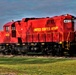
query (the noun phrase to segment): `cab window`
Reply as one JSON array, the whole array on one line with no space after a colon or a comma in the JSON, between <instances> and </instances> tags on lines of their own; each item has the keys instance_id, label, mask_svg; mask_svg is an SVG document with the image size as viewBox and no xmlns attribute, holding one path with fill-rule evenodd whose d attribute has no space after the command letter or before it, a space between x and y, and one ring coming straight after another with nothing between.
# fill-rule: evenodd
<instances>
[{"instance_id":1,"label":"cab window","mask_svg":"<svg viewBox=\"0 0 76 75\"><path fill-rule=\"evenodd\" d=\"M9 32L10 29L9 26L6 26L5 28L6 32Z\"/></svg>"},{"instance_id":2,"label":"cab window","mask_svg":"<svg viewBox=\"0 0 76 75\"><path fill-rule=\"evenodd\" d=\"M16 29L15 24L13 24L12 27L12 31L15 31Z\"/></svg>"}]
</instances>

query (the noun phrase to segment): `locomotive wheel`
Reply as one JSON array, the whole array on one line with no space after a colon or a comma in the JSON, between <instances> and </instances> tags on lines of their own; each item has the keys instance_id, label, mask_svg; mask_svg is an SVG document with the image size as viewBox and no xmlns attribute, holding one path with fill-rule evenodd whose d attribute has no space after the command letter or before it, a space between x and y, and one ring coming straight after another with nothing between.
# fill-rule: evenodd
<instances>
[{"instance_id":1,"label":"locomotive wheel","mask_svg":"<svg viewBox=\"0 0 76 75\"><path fill-rule=\"evenodd\" d=\"M2 51L2 54L5 55L9 55L9 53L8 49L6 49Z\"/></svg>"}]
</instances>

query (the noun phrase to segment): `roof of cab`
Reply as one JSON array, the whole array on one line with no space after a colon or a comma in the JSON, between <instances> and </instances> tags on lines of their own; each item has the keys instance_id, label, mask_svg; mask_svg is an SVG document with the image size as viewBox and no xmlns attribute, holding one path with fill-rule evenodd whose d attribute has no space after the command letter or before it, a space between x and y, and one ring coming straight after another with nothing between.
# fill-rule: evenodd
<instances>
[{"instance_id":1,"label":"roof of cab","mask_svg":"<svg viewBox=\"0 0 76 75\"><path fill-rule=\"evenodd\" d=\"M10 26L15 22L9 22L3 25L5 26L2 27Z\"/></svg>"}]
</instances>

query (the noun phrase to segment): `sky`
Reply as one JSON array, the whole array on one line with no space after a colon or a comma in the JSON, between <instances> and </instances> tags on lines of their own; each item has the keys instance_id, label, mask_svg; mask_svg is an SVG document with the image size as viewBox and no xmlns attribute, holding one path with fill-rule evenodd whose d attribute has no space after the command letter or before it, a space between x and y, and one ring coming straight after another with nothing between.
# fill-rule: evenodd
<instances>
[{"instance_id":1,"label":"sky","mask_svg":"<svg viewBox=\"0 0 76 75\"><path fill-rule=\"evenodd\" d=\"M28 17L26 18L31 17L49 17L56 16L64 14L70 14L76 16L76 0L0 0L0 30L4 29L3 28L3 25L8 22L13 20L17 21L18 20L22 20L20 19L24 18Z\"/></svg>"}]
</instances>

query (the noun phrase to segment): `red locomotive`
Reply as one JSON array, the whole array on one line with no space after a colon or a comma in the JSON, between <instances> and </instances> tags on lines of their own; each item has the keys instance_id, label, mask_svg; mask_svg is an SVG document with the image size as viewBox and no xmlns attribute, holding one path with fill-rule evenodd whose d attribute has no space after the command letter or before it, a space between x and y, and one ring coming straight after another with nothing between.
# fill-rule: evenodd
<instances>
[{"instance_id":1,"label":"red locomotive","mask_svg":"<svg viewBox=\"0 0 76 75\"><path fill-rule=\"evenodd\" d=\"M65 14L67 15L53 16L55 17L39 18L23 18L22 20L18 21L14 21L6 23L3 27L3 31L0 31L0 53L5 54L36 54L53 55L58 55L71 54L69 55L74 54L76 54L76 49L75 51L76 45L76 27L75 29L76 25L76 17L72 16L73 15Z\"/></svg>"}]
</instances>

